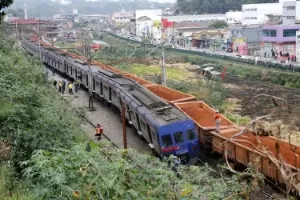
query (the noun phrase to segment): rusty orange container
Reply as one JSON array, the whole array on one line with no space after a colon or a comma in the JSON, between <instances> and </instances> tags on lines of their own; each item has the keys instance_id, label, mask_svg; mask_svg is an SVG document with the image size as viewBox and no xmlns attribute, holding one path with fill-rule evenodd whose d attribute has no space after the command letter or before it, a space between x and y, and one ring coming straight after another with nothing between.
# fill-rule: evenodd
<instances>
[{"instance_id":1,"label":"rusty orange container","mask_svg":"<svg viewBox=\"0 0 300 200\"><path fill-rule=\"evenodd\" d=\"M193 96L189 94L185 93L169 88L165 87L161 85L155 84L150 84L148 85L144 85L145 89L146 88L158 96L164 99L170 103L172 104L180 102L183 102L196 100L196 97Z\"/></svg>"}]
</instances>

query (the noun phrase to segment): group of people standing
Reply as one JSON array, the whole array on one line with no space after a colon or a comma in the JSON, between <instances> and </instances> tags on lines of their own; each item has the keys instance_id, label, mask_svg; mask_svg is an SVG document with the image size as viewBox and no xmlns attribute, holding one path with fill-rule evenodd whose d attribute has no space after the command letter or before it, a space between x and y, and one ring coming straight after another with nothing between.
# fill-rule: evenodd
<instances>
[{"instance_id":1,"label":"group of people standing","mask_svg":"<svg viewBox=\"0 0 300 200\"><path fill-rule=\"evenodd\" d=\"M75 92L79 92L78 91L80 85L80 81L78 78L76 81L72 83L73 82L69 82L67 86L70 95L73 95L73 87L75 88ZM64 93L66 89L66 82L64 80L56 82L58 81L54 80L54 83L53 83L55 87L58 87L58 91L63 94L64 94Z\"/></svg>"}]
</instances>

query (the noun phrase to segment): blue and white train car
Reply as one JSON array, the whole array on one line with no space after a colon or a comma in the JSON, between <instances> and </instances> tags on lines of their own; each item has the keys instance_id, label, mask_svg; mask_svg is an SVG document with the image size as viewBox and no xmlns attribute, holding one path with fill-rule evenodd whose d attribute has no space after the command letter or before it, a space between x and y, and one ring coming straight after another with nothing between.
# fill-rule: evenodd
<instances>
[{"instance_id":1,"label":"blue and white train car","mask_svg":"<svg viewBox=\"0 0 300 200\"><path fill-rule=\"evenodd\" d=\"M196 133L194 122L182 112L134 81L112 71L101 69L97 66L91 66L92 70L92 88L96 96L110 103L120 110L123 103L127 108L126 117L128 122L134 126L139 134L144 138L152 149L161 157L168 156L172 154L181 158L183 162L192 164L197 162L199 153L199 139ZM88 76L86 64L79 62L72 58L68 57L60 57L62 63L64 63L64 68L57 67L57 55L53 55L53 50L50 54L46 49L44 54L48 56L45 63L71 78L75 79L80 77L83 86L88 88ZM34 44L24 40L22 46L35 56L39 48Z\"/></svg>"}]
</instances>

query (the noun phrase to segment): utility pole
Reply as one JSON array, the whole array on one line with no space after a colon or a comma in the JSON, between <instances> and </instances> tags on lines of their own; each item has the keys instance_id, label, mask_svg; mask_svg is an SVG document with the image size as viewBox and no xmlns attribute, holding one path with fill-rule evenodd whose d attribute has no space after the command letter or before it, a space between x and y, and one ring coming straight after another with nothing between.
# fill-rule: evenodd
<instances>
[{"instance_id":1,"label":"utility pole","mask_svg":"<svg viewBox=\"0 0 300 200\"><path fill-rule=\"evenodd\" d=\"M51 39L51 43L53 47L54 45L53 37L52 26L52 21L50 18L50 29Z\"/></svg>"},{"instance_id":2,"label":"utility pole","mask_svg":"<svg viewBox=\"0 0 300 200\"><path fill-rule=\"evenodd\" d=\"M83 55L85 58L86 56L86 48L84 42L84 33L83 28L81 29L82 33L81 31L82 41Z\"/></svg>"},{"instance_id":3,"label":"utility pole","mask_svg":"<svg viewBox=\"0 0 300 200\"><path fill-rule=\"evenodd\" d=\"M128 47L127 49L128 45L126 42L126 58L128 58Z\"/></svg>"},{"instance_id":4,"label":"utility pole","mask_svg":"<svg viewBox=\"0 0 300 200\"><path fill-rule=\"evenodd\" d=\"M126 118L125 111L126 113L125 103L122 103L122 121L123 137L123 143L124 149L127 149L127 137L126 133L127 135L126 130Z\"/></svg>"},{"instance_id":5,"label":"utility pole","mask_svg":"<svg viewBox=\"0 0 300 200\"><path fill-rule=\"evenodd\" d=\"M86 45L85 48L86 54L88 58L87 57L88 68L88 72L89 82L88 86L89 92L89 109L90 111L94 111L95 109L93 103L93 83L92 79L91 64L91 50L89 45Z\"/></svg>"},{"instance_id":6,"label":"utility pole","mask_svg":"<svg viewBox=\"0 0 300 200\"><path fill-rule=\"evenodd\" d=\"M18 31L17 20L16 22L16 27L15 25L16 31L16 42L18 42Z\"/></svg>"},{"instance_id":7,"label":"utility pole","mask_svg":"<svg viewBox=\"0 0 300 200\"><path fill-rule=\"evenodd\" d=\"M41 47L40 38L41 40L40 35L40 19L38 19L38 39L39 53L39 57L40 63L42 63L41 54Z\"/></svg>"},{"instance_id":8,"label":"utility pole","mask_svg":"<svg viewBox=\"0 0 300 200\"><path fill-rule=\"evenodd\" d=\"M162 59L161 63L162 71L162 85L165 86L166 86L166 74L165 59L164 45L164 41L162 41Z\"/></svg>"}]
</instances>

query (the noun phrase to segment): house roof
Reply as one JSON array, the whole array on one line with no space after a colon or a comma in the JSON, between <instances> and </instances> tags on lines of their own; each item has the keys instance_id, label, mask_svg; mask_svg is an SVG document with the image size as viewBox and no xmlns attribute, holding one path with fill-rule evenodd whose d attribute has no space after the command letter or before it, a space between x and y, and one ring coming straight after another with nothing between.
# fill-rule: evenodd
<instances>
[{"instance_id":1,"label":"house roof","mask_svg":"<svg viewBox=\"0 0 300 200\"><path fill-rule=\"evenodd\" d=\"M116 12L112 14L112 17L133 17L133 13L127 12Z\"/></svg>"},{"instance_id":2,"label":"house roof","mask_svg":"<svg viewBox=\"0 0 300 200\"><path fill-rule=\"evenodd\" d=\"M46 23L46 22L45 20L29 19L14 19L12 20L8 23L15 24L33 24L42 23Z\"/></svg>"}]
</instances>

